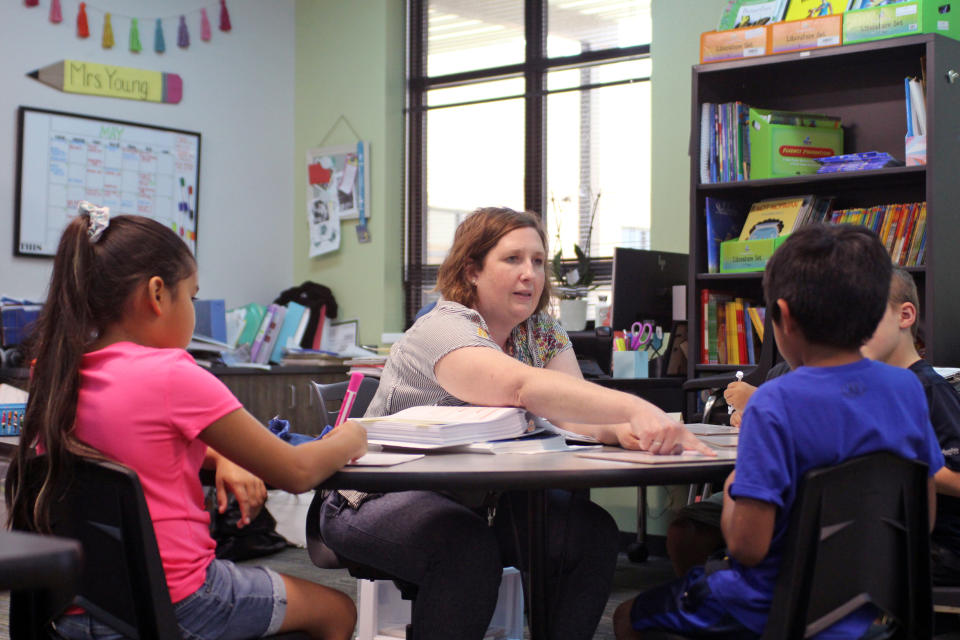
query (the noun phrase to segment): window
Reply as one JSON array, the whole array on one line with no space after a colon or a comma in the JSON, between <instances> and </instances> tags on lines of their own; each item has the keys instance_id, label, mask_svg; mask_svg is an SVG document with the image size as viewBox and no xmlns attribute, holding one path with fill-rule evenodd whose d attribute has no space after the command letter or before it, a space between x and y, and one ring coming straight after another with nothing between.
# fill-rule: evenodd
<instances>
[{"instance_id":1,"label":"window","mask_svg":"<svg viewBox=\"0 0 960 640\"><path fill-rule=\"evenodd\" d=\"M574 245L588 246L602 285L609 283L611 257L615 246L649 246L650 136L650 0L408 0L407 199L405 260L406 315L409 323L422 305L432 300L437 271L450 246L455 228L467 213L480 206L504 206L538 212L544 217L552 254L559 249L572 258Z\"/></svg>"}]
</instances>

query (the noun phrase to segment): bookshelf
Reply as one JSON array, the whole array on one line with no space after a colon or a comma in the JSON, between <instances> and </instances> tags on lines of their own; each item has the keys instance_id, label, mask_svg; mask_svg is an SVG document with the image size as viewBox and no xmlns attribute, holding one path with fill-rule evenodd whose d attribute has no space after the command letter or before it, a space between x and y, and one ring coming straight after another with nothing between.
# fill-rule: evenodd
<instances>
[{"instance_id":1,"label":"bookshelf","mask_svg":"<svg viewBox=\"0 0 960 640\"><path fill-rule=\"evenodd\" d=\"M921 336L926 346L926 358L936 365L960 367L960 291L956 279L960 272L960 177L955 173L960 161L960 62L960 42L931 33L868 43L692 67L691 171L688 312L690 331L688 378L744 368L740 365L700 364L702 329L701 290L723 290L738 296L762 300L762 273L730 274L707 274L705 198L712 197L748 204L765 198L811 194L834 197L834 209L907 202L927 201L927 235L924 265L908 268L917 282L921 307ZM921 75L922 63L927 81L927 165L886 169L707 184L700 183L699 159L701 103L741 101L756 107L827 114L842 117L845 152L885 151L903 160L906 129L904 77Z\"/></svg>"}]
</instances>

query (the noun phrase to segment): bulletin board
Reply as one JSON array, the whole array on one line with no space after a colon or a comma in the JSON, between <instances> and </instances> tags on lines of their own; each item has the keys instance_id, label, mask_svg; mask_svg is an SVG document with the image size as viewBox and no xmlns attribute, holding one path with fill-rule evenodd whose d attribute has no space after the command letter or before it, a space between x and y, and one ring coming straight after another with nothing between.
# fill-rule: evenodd
<instances>
[{"instance_id":1,"label":"bulletin board","mask_svg":"<svg viewBox=\"0 0 960 640\"><path fill-rule=\"evenodd\" d=\"M18 153L14 253L23 256L54 256L63 228L77 213L78 202L85 200L99 206L108 206L112 215L135 214L153 218L176 232L196 256L201 135L195 132L21 106L18 111Z\"/></svg>"},{"instance_id":2,"label":"bulletin board","mask_svg":"<svg viewBox=\"0 0 960 640\"><path fill-rule=\"evenodd\" d=\"M360 141L354 144L308 149L306 154L307 184L306 204L310 239L309 256L313 257L337 250L340 246L340 220L358 219L364 227L370 215L369 202L369 143Z\"/></svg>"}]
</instances>

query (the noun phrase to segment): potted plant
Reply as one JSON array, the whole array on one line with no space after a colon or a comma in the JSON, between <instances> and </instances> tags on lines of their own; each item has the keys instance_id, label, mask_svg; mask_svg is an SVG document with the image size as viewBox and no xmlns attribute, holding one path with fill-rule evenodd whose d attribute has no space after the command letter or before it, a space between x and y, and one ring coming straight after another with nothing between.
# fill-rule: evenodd
<instances>
[{"instance_id":1,"label":"potted plant","mask_svg":"<svg viewBox=\"0 0 960 640\"><path fill-rule=\"evenodd\" d=\"M587 293L594 288L595 273L591 265L589 252L592 233L600 197L599 193L592 199L590 221L585 242L586 251L576 242L573 246L575 257L571 259L564 259L560 235L560 222L562 218L556 199L551 196L551 200L558 223L557 225L556 250L551 262L551 270L555 285L554 289L559 299L559 312L561 325L568 331L582 331L586 325Z\"/></svg>"}]
</instances>

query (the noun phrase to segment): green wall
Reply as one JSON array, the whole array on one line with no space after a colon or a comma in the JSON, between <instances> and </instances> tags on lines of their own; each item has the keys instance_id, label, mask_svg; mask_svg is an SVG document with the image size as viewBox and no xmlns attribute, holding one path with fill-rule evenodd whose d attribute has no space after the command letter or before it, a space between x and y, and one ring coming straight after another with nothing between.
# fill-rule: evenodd
<instances>
[{"instance_id":1,"label":"green wall","mask_svg":"<svg viewBox=\"0 0 960 640\"><path fill-rule=\"evenodd\" d=\"M715 28L727 0L652 0L653 38L652 47L652 147L651 242L653 249L688 253L689 179L689 159L688 152L691 117L691 66L699 63L699 33Z\"/></svg>"},{"instance_id":2,"label":"green wall","mask_svg":"<svg viewBox=\"0 0 960 640\"><path fill-rule=\"evenodd\" d=\"M294 174L295 188L293 239L293 273L295 285L308 279L331 287L339 305L338 319L360 319L360 343L379 343L382 332L403 331L402 263L403 210L404 3L393 0L366 0L362 2L344 2L340 0L298 0L296 5L295 140ZM306 179L305 156L307 148L357 142L357 136L370 143L370 243L358 244L354 220L341 223L342 242L339 251L313 259L308 257L308 230L306 218Z\"/></svg>"}]
</instances>

